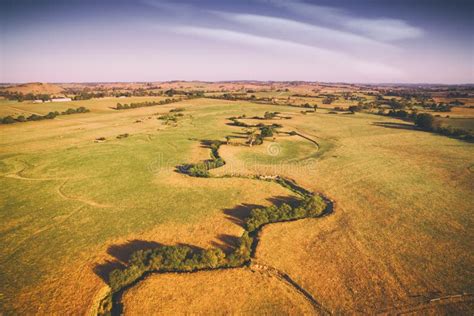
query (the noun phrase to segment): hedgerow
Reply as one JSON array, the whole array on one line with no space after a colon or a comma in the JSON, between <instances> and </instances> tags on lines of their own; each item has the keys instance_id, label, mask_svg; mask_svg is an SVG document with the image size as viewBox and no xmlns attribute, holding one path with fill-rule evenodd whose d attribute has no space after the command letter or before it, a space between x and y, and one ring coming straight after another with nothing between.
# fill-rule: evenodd
<instances>
[{"instance_id":1,"label":"hedgerow","mask_svg":"<svg viewBox=\"0 0 474 316\"><path fill-rule=\"evenodd\" d=\"M50 119L54 119L56 117L60 115L67 115L79 113L85 113L90 112L90 110L82 106L75 109L74 108L70 108L60 113L60 112L56 111L47 113L49 114L43 115L33 114L27 117L23 116L25 115L20 115L16 118L12 116L0 117L0 124L11 124L19 122L38 121Z\"/></svg>"}]
</instances>

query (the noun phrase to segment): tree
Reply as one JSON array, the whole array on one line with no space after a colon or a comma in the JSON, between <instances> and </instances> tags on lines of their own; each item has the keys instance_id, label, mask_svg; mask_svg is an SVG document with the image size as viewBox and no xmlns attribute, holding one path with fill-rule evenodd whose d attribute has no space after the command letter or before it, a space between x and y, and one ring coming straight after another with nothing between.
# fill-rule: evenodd
<instances>
[{"instance_id":1,"label":"tree","mask_svg":"<svg viewBox=\"0 0 474 316\"><path fill-rule=\"evenodd\" d=\"M273 129L271 127L267 126L264 126L260 128L262 138L263 137L272 137L273 135Z\"/></svg>"},{"instance_id":2,"label":"tree","mask_svg":"<svg viewBox=\"0 0 474 316\"><path fill-rule=\"evenodd\" d=\"M426 130L433 130L434 126L434 118L431 114L425 113L421 113L417 115L415 119L415 125L420 128Z\"/></svg>"}]
</instances>

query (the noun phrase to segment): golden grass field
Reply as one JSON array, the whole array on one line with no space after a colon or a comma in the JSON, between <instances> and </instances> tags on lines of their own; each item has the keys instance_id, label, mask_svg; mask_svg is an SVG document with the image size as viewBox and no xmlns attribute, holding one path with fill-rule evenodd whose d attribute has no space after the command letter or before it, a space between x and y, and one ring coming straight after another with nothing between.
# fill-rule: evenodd
<instances>
[{"instance_id":1,"label":"golden grass field","mask_svg":"<svg viewBox=\"0 0 474 316\"><path fill-rule=\"evenodd\" d=\"M268 225L262 232L255 262L277 269L290 277L313 296L326 310L336 314L362 314L408 312L422 314L459 313L472 315L474 286L473 222L474 148L472 144L442 136L411 129L409 124L381 116L359 113L354 115L330 114L324 109L303 116L297 107L257 104L241 101L194 99L172 104L120 111L109 109L117 104L161 99L156 98L109 98L63 103L32 104L0 101L0 116L24 112L46 113L53 110L81 106L91 109L91 113L60 116L56 119L0 126L0 200L1 206L0 311L9 314L85 314L93 311L106 286L104 276L112 268L125 262L132 251L160 244L188 244L199 247L231 247L242 231L241 219L254 205L267 205L291 199L294 194L274 183L242 178L191 178L173 171L176 165L208 159L209 150L199 146L199 139L224 139L229 135L239 136L243 129L225 124L230 116L261 115L266 111L280 111L292 119L267 121L283 124L282 131L296 131L306 137L278 135L258 147L222 146L220 153L228 164L212 171L213 175L238 174L278 174L294 180L307 189L324 194L336 202L335 212L329 217ZM230 314L302 314L317 313L301 295L273 274L248 268L178 274L153 275L124 293L124 311L126 315L203 313ZM156 117L176 107L185 107L184 116L174 125L166 125ZM97 137L106 137L105 143L94 143ZM131 134L128 138L116 139L122 133Z\"/></svg>"},{"instance_id":2,"label":"golden grass field","mask_svg":"<svg viewBox=\"0 0 474 316\"><path fill-rule=\"evenodd\" d=\"M177 314L208 314L219 315L238 314L285 315L312 314L313 310L310 304L282 281L270 275L252 271L245 268L216 271L207 271L188 274L176 274L156 275L147 279L131 290L127 292L124 299L124 314L129 315L158 314L164 315Z\"/></svg>"}]
</instances>

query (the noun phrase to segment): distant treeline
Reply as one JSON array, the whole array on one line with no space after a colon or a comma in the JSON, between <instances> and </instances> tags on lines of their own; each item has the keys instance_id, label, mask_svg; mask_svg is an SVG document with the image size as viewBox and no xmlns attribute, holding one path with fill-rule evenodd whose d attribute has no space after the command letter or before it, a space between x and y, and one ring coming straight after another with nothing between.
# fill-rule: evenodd
<instances>
[{"instance_id":1,"label":"distant treeline","mask_svg":"<svg viewBox=\"0 0 474 316\"><path fill-rule=\"evenodd\" d=\"M114 91L108 94L111 96L118 97L133 97L156 96L161 96L166 95L164 96L172 97L176 95L181 95L190 98L204 97L204 91L198 90L194 90L188 91L182 90L170 89L163 91L156 91L145 89L139 88L141 89L137 89L128 91ZM161 87L153 87L153 89L161 89Z\"/></svg>"},{"instance_id":2,"label":"distant treeline","mask_svg":"<svg viewBox=\"0 0 474 316\"><path fill-rule=\"evenodd\" d=\"M136 103L125 104L117 103L115 109L118 110L132 109L136 108L153 106L158 105L163 105L181 101L181 99L164 99L166 100L155 101L135 102Z\"/></svg>"},{"instance_id":3,"label":"distant treeline","mask_svg":"<svg viewBox=\"0 0 474 316\"><path fill-rule=\"evenodd\" d=\"M165 96L172 97L175 95L181 95L190 98L204 97L204 91L196 90L187 91L183 90L169 89L165 91L157 91L146 89L132 89L128 91L119 91L114 89L108 90L93 90L89 88L81 89L68 88L63 91L68 95L70 95L73 100L88 100L93 98L116 97L140 97L147 96L151 97L158 96ZM51 94L44 93L40 94L16 92L12 92L4 90L0 90L0 96L1 96L9 100L15 100L20 102L30 100L37 100L48 101L52 99ZM155 89L162 87L151 87Z\"/></svg>"},{"instance_id":4,"label":"distant treeline","mask_svg":"<svg viewBox=\"0 0 474 316\"><path fill-rule=\"evenodd\" d=\"M16 117L11 116L1 117L0 118L0 123L3 124L11 124L20 122L37 121L50 119L54 119L56 116L63 115L67 115L79 113L86 113L90 111L90 110L84 107L79 107L75 109L73 108L66 109L68 110L61 112L56 111L52 112L50 112L45 115L41 115L33 114L29 116L25 117L24 115L20 115Z\"/></svg>"},{"instance_id":5,"label":"distant treeline","mask_svg":"<svg viewBox=\"0 0 474 316\"><path fill-rule=\"evenodd\" d=\"M20 92L13 92L2 90L0 90L0 96L1 96L9 100L15 100L21 102L27 100L37 100L48 101L52 98L50 94L36 94L30 93L24 94Z\"/></svg>"},{"instance_id":6,"label":"distant treeline","mask_svg":"<svg viewBox=\"0 0 474 316\"><path fill-rule=\"evenodd\" d=\"M206 98L215 99L227 100L234 101L246 101L254 103L284 106L296 107L317 108L317 105L310 105L309 103L303 104L279 103L273 98L267 97L262 97L258 98L254 95L248 96L244 93L225 93L220 95L206 96ZM286 99L289 101L289 97Z\"/></svg>"}]
</instances>

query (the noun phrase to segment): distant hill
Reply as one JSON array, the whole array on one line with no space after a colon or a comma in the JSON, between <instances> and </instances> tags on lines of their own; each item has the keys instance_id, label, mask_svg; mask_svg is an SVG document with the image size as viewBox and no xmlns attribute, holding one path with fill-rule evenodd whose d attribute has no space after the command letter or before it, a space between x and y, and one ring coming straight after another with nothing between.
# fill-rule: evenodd
<instances>
[{"instance_id":1,"label":"distant hill","mask_svg":"<svg viewBox=\"0 0 474 316\"><path fill-rule=\"evenodd\" d=\"M37 94L59 94L63 93L64 89L58 85L46 83L37 82L31 83L30 83L14 85L9 86L3 89L10 92L20 92L24 94L30 93Z\"/></svg>"}]
</instances>

